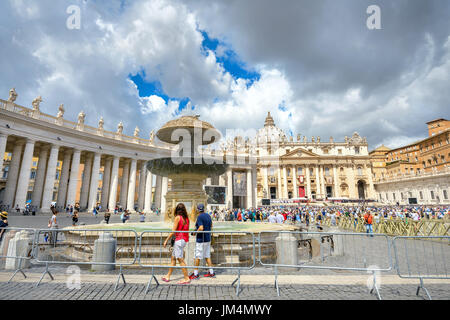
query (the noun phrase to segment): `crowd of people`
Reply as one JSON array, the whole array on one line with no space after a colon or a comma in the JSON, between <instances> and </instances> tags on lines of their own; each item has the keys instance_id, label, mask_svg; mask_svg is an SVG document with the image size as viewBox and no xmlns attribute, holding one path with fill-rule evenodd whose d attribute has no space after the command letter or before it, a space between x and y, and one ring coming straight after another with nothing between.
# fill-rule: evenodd
<instances>
[{"instance_id":1,"label":"crowd of people","mask_svg":"<svg viewBox=\"0 0 450 320\"><path fill-rule=\"evenodd\" d=\"M307 224L318 219L331 218L332 221L342 216L361 218L367 213L371 214L376 222L379 222L381 218L386 219L410 219L417 221L424 219L443 219L446 215L450 215L450 206L382 206L378 207L366 206L298 206L294 207L272 207L226 210L210 210L209 213L214 221L262 222L279 223L292 223L299 222Z\"/></svg>"}]
</instances>

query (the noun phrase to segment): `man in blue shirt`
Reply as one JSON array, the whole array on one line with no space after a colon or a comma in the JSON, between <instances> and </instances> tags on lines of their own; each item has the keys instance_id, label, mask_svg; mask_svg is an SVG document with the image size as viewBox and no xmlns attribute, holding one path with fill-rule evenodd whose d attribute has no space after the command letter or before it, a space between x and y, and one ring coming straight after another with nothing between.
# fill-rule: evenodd
<instances>
[{"instance_id":1,"label":"man in blue shirt","mask_svg":"<svg viewBox=\"0 0 450 320\"><path fill-rule=\"evenodd\" d=\"M195 226L197 231L203 231L196 234L195 260L194 261L195 266L198 267L200 263L200 259L205 259L207 264L209 267L209 272L204 275L206 277L216 277L212 268L212 262L210 257L211 237L211 233L206 231L212 231L212 219L208 214L204 212L204 205L200 203L197 207L199 214ZM190 275L190 279L198 279L199 277L198 269L195 269L193 274Z\"/></svg>"}]
</instances>

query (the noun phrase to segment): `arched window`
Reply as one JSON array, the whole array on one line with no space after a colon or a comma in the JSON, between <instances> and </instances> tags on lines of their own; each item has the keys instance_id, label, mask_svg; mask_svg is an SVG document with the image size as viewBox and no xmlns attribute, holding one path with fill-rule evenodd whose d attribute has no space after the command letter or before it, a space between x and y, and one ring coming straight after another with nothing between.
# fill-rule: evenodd
<instances>
[{"instance_id":1,"label":"arched window","mask_svg":"<svg viewBox=\"0 0 450 320\"><path fill-rule=\"evenodd\" d=\"M359 175L363 175L362 167L358 167L357 170L357 174Z\"/></svg>"},{"instance_id":2,"label":"arched window","mask_svg":"<svg viewBox=\"0 0 450 320\"><path fill-rule=\"evenodd\" d=\"M325 175L328 176L330 175L330 170L327 166L325 169Z\"/></svg>"}]
</instances>

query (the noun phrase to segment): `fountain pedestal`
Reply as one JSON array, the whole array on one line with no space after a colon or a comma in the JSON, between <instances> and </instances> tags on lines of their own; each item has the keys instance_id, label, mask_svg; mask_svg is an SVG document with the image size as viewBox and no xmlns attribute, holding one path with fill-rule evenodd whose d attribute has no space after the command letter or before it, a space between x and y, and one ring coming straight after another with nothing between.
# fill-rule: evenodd
<instances>
[{"instance_id":1,"label":"fountain pedestal","mask_svg":"<svg viewBox=\"0 0 450 320\"><path fill-rule=\"evenodd\" d=\"M174 175L169 175L169 177L172 181L172 187L165 196L167 209L165 213L164 222L172 222L174 218L174 211L178 203L184 203L188 212L190 221L195 222L198 214L196 208L199 203L206 205L208 197L203 188L203 181L208 176L204 175L191 173L182 173Z\"/></svg>"}]
</instances>

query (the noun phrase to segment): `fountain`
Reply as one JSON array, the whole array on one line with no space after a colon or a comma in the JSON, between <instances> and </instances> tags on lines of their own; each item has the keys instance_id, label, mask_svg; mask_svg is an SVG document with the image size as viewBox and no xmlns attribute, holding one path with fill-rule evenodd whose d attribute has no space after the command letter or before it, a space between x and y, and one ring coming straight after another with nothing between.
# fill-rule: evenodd
<instances>
[{"instance_id":1,"label":"fountain","mask_svg":"<svg viewBox=\"0 0 450 320\"><path fill-rule=\"evenodd\" d=\"M170 158L161 158L148 161L147 165L147 169L154 174L167 177L172 180L172 186L165 196L166 204L167 208L164 217L164 222L171 222L174 218L174 212L175 208L178 203L184 203L189 212L189 218L192 223L196 221L197 213L196 208L198 203L202 203L206 205L208 197L203 188L203 182L210 174L219 175L224 174L228 166L224 161L223 156L218 158L214 158L199 154L198 150L200 146L207 145L216 142L220 139L220 133L210 124L204 121L199 120L199 116L184 116L168 122L157 132L158 139L169 144L178 145Z\"/></svg>"},{"instance_id":2,"label":"fountain","mask_svg":"<svg viewBox=\"0 0 450 320\"><path fill-rule=\"evenodd\" d=\"M197 217L197 204L202 203L206 205L208 197L203 188L203 181L210 175L220 175L226 172L228 165L224 163L224 155L207 156L201 155L198 150L200 146L206 145L219 141L220 133L209 123L199 120L199 116L184 116L168 122L157 132L158 139L174 146L171 158L159 158L148 161L147 168L153 174L166 177L172 180L172 186L165 196L167 209L164 213L164 221L155 222L81 226L68 228L67 239L72 250L79 251L85 255L88 261L92 253L84 248L90 247L84 245L80 248L72 247L72 243L88 241L90 245L102 234L102 230L135 230L141 238L140 245L141 258L152 262L159 256L158 263L170 264L170 251L161 252L161 244L163 240L171 230L175 207L179 203L184 203L188 211L192 231ZM276 231L299 230L299 226L274 224L262 222L256 223L246 222L213 222L212 260L215 265L222 265L227 264L240 265L251 264L253 254L252 250L256 235L264 231ZM132 233L123 232L115 235L118 245L124 247L128 244L134 243ZM269 234L265 233L263 242L267 243L269 255L275 257L275 239L277 233ZM193 250L187 248L188 262L192 258ZM191 237L190 242L195 244L195 237ZM96 229L100 231L86 231L90 229ZM241 233L228 233L237 231ZM124 251L133 250L129 248Z\"/></svg>"}]
</instances>

